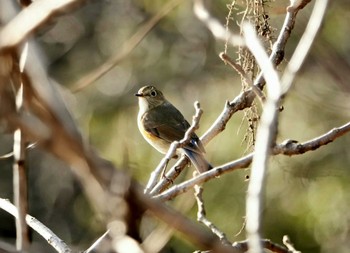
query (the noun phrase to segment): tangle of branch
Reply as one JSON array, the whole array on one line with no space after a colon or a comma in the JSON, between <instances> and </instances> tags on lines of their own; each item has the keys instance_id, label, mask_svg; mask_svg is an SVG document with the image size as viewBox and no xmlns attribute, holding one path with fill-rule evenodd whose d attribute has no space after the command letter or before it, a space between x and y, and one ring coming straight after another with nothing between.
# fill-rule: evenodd
<instances>
[{"instance_id":1,"label":"tangle of branch","mask_svg":"<svg viewBox=\"0 0 350 253\"><path fill-rule=\"evenodd\" d=\"M239 169L247 168L251 164L254 152L243 157L231 162L218 166L207 172L201 174L195 177L180 184L176 185L157 195L153 198L159 199L165 201L173 198L178 195L183 193L194 187L194 185L203 183L215 178L223 174ZM335 128L325 134L311 140L307 141L303 143L299 143L296 141L287 140L277 145L272 149L271 154L276 155L280 154L284 154L289 156L302 154L309 151L313 151L333 141L347 133L350 132L350 122L349 122L340 127Z\"/></svg>"}]
</instances>

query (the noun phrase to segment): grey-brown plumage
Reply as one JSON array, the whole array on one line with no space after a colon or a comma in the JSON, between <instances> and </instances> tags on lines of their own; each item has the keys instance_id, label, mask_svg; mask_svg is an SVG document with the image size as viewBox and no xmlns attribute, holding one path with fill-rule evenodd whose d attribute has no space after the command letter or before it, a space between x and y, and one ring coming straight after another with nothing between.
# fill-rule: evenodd
<instances>
[{"instance_id":1,"label":"grey-brown plumage","mask_svg":"<svg viewBox=\"0 0 350 253\"><path fill-rule=\"evenodd\" d=\"M182 139L190 125L183 116L180 111L175 108L169 101L167 101L161 91L157 90L154 86L145 86L138 91L135 95L139 97L139 105L138 124L140 131L145 139L160 152L165 154L173 141L178 141ZM203 172L213 167L204 159L203 155L205 151L203 146L197 135L193 133L189 144L185 146L182 150L191 161L197 169L198 171Z\"/></svg>"}]
</instances>

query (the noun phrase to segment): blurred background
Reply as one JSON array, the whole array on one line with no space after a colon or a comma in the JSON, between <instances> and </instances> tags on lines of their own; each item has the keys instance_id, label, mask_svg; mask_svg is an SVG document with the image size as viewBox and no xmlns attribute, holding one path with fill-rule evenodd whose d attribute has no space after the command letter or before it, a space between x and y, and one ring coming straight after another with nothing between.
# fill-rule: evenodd
<instances>
[{"instance_id":1,"label":"blurred background","mask_svg":"<svg viewBox=\"0 0 350 253\"><path fill-rule=\"evenodd\" d=\"M217 55L224 50L224 42L215 40L212 35L194 15L191 1L183 1L155 26L126 58L99 79L78 92L72 92L78 81L105 62L111 55L117 55L135 32L162 8L164 1L146 0L91 0L73 12L60 16L53 22L39 31L35 38L42 50L50 77L60 88L66 102L83 134L103 157L113 162L117 168L125 170L142 184L146 184L150 174L163 156L147 144L138 131L136 121L138 106L135 94L140 87L151 84L161 89L167 98L180 109L189 121L194 113L193 103L198 99L204 112L197 135L203 134L223 110L225 101L234 99L241 91L241 81L236 72L222 62ZM269 168L263 217L263 237L281 243L283 235L289 235L296 248L303 252L347 252L350 247L350 214L348 210L350 203L350 136L346 135L315 151L292 157L280 156L272 157ZM284 102L284 109L280 114L278 141L293 139L301 142L312 139L350 120L350 85L348 79L350 60L350 2L346 0L331 1L322 29L293 87ZM74 245L78 251L85 249L107 229L102 226L92 212L79 184L65 164L41 150L33 149L28 152L30 214L39 219L69 245ZM246 180L249 170L239 170L222 176L204 184L204 196L208 217L233 241L245 240L245 232L239 232L244 225ZM208 160L215 166L238 158L246 154L249 144L243 139L249 126L243 112L238 112L232 118L225 131L206 146ZM298 14L296 24L286 48L285 60L277 69L282 73L304 30L313 6L312 2ZM12 159L0 160L0 197L12 199ZM272 36L276 38L283 21L288 0L270 2L267 9L274 32ZM193 193L189 192L179 197L172 204L192 219L196 220L196 209L193 205ZM14 242L15 231L13 219L2 211L0 215L0 237L9 242ZM190 252L195 250L194 246L181 239L181 235L175 234L161 252ZM210 13L224 24L228 13L227 6L231 1L206 1ZM241 1L237 1L230 25L232 31L239 31L236 22L240 21L245 7ZM55 252L43 240L33 233L33 252ZM1 135L0 154L10 152L12 145L12 136L4 131ZM145 235L158 223L150 218L144 220L143 229ZM229 46L227 52L233 59L237 59L237 48ZM178 180L184 180L192 175L193 168L189 168Z\"/></svg>"}]
</instances>

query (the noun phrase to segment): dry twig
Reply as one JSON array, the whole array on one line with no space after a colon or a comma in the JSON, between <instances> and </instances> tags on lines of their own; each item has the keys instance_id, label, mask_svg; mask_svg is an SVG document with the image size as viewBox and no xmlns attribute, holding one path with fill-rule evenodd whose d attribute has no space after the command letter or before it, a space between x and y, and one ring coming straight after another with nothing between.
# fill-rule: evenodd
<instances>
[{"instance_id":1,"label":"dry twig","mask_svg":"<svg viewBox=\"0 0 350 253\"><path fill-rule=\"evenodd\" d=\"M26 223L34 230L44 238L57 252L62 253L70 253L71 249L58 237L48 228L36 219L33 217L27 214L25 218ZM4 210L8 213L15 217L17 220L18 216L18 211L16 207L7 200L5 199L0 198L0 208Z\"/></svg>"},{"instance_id":2,"label":"dry twig","mask_svg":"<svg viewBox=\"0 0 350 253\"><path fill-rule=\"evenodd\" d=\"M253 80L249 77L240 64L238 64L231 59L228 55L222 52L222 53L219 54L219 56L224 62L229 64L241 77L252 89L255 94L259 99L262 105L266 98L265 97L265 96L261 90L253 84Z\"/></svg>"},{"instance_id":3,"label":"dry twig","mask_svg":"<svg viewBox=\"0 0 350 253\"><path fill-rule=\"evenodd\" d=\"M28 250L30 242L29 241L29 234L28 227L25 221L26 214L28 213L28 199L27 170L25 164L26 140L22 130L18 127L14 132L13 157L14 157L13 168L13 178L14 200L15 205L18 211L18 215L16 219L16 246L17 250L22 251ZM19 116L23 112L24 90L21 74L23 73L24 67L26 63L27 57L28 44L26 42L21 54L19 62L18 77L19 75L18 83L14 82L15 89L18 89L16 95L15 103L16 105L16 112Z\"/></svg>"},{"instance_id":4,"label":"dry twig","mask_svg":"<svg viewBox=\"0 0 350 253\"><path fill-rule=\"evenodd\" d=\"M73 8L82 2L82 0L70 0L50 1L41 0L35 1L22 11L0 30L0 52L7 49L16 47L23 43L31 34L41 26L58 14ZM0 4L0 9L8 11L8 5L11 4L13 9L15 3L4 3L8 1L2 1Z\"/></svg>"},{"instance_id":5,"label":"dry twig","mask_svg":"<svg viewBox=\"0 0 350 253\"><path fill-rule=\"evenodd\" d=\"M267 249L275 253L291 253L287 248L283 246L273 242L270 241L272 240L266 239L262 239L260 242L263 248ZM242 241L233 243L233 247L238 249L244 252L247 252L248 250L248 241L246 240L244 241Z\"/></svg>"},{"instance_id":6,"label":"dry twig","mask_svg":"<svg viewBox=\"0 0 350 253\"><path fill-rule=\"evenodd\" d=\"M176 185L157 195L153 198L164 200L171 199L178 195L183 193L194 187L194 185L203 183L215 178L223 174L239 169L247 168L251 164L254 152L233 161L216 167L211 170L201 174L180 184ZM340 127L335 128L325 134L303 143L299 143L296 141L287 140L277 145L272 149L271 154L276 155L280 154L284 154L289 156L302 154L306 152L313 151L333 141L347 133L350 132L350 122L349 122Z\"/></svg>"},{"instance_id":7,"label":"dry twig","mask_svg":"<svg viewBox=\"0 0 350 253\"><path fill-rule=\"evenodd\" d=\"M290 239L287 235L284 235L283 238L283 243L291 253L301 253L301 252L296 250Z\"/></svg>"},{"instance_id":8,"label":"dry twig","mask_svg":"<svg viewBox=\"0 0 350 253\"><path fill-rule=\"evenodd\" d=\"M258 127L254 153L246 201L246 227L249 249L253 253L257 253L262 252L260 241L261 240L259 232L260 228L260 218L262 198L261 196L263 188L265 184L265 175L267 168L267 163L271 147L275 142L277 126L277 118L279 101L281 93L281 86L277 72L274 68L257 37L253 28L250 24L245 24L243 27L246 44L249 49L254 56L257 62L261 68L267 84L267 90L268 96L264 105L259 127Z\"/></svg>"},{"instance_id":9,"label":"dry twig","mask_svg":"<svg viewBox=\"0 0 350 253\"><path fill-rule=\"evenodd\" d=\"M171 159L175 156L176 152L177 149L183 147L189 143L190 141L191 136L199 127L199 123L201 116L203 112L198 101L197 100L194 104L195 110L195 114L193 117L191 125L187 130L182 140L178 141L174 141L171 145L166 155L161 161L157 167L151 174L151 176L147 185L145 189L145 193L149 193L153 196L156 192L157 194L158 187L156 187L157 183L156 179L157 180L162 172L163 177L161 178L164 178L164 173L167 165Z\"/></svg>"},{"instance_id":10,"label":"dry twig","mask_svg":"<svg viewBox=\"0 0 350 253\"><path fill-rule=\"evenodd\" d=\"M208 219L206 216L206 213L202 193L203 195L203 189L200 185L195 185L194 189L195 191L195 196L197 203L198 210L197 213L197 220L206 226L217 236L218 236L224 245L230 245L232 244L227 238L224 232L223 232L210 221Z\"/></svg>"}]
</instances>

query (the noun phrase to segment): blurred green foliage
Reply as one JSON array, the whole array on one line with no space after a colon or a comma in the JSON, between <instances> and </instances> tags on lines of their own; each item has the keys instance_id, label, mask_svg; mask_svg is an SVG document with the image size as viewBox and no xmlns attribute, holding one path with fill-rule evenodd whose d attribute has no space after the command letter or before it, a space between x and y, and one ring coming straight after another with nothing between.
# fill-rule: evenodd
<instances>
[{"instance_id":1,"label":"blurred green foliage","mask_svg":"<svg viewBox=\"0 0 350 253\"><path fill-rule=\"evenodd\" d=\"M119 168L129 171L136 179L145 185L152 170L156 167L162 156L144 141L138 131L136 122L137 110L137 100L133 95L142 85L153 84L162 89L167 98L180 109L189 121L194 112L193 102L199 100L204 111L198 135L204 133L224 108L225 101L233 99L242 90L238 74L219 60L218 53L224 50L224 43L215 40L202 23L197 20L192 11L192 1L184 1L156 26L127 58L101 78L79 93L71 94L69 90L75 82L100 65L110 56L116 54L140 26L159 11L165 2L151 0L111 1L91 1L73 13L62 16L36 38L47 58L50 76L63 87L63 95L81 130L102 156L112 161ZM288 157L278 156L271 158L263 214L263 237L281 243L283 235L288 234L299 251L306 252L348 252L350 239L350 214L348 210L350 203L350 150L350 139L348 135L315 151L299 156ZM350 5L348 1L331 1L323 27L292 90L285 100L279 123L279 133L278 140L293 139L300 141L310 140L350 120L350 107L348 74L350 63L350 32L349 23ZM30 210L32 214L54 231L69 244L74 244L81 249L90 244L104 229L93 216L79 186L65 165L39 150L29 151ZM205 184L204 193L208 217L233 241L245 239L244 231L237 235L244 223L246 183L245 177L250 171L242 170L224 175ZM248 123L243 120L243 113L239 112L233 116L226 130L206 146L208 160L215 166L241 157L247 149L243 139ZM302 34L312 8L311 4L301 11L286 50L286 63L290 57ZM1 161L0 196L11 198L11 161ZM287 1L278 1L269 8L271 22L278 31L285 15L278 11L287 5ZM228 11L225 6L229 1L210 1L207 6L223 24ZM178 239L178 233L162 252L189 252L193 247ZM10 227L8 217L0 213L0 235L14 237ZM5 152L10 149L10 137L4 134L0 149ZM194 220L197 211L195 207L185 212ZM234 57L237 49L230 47L229 52ZM178 198L192 198L191 193ZM244 7L238 5L237 13ZM187 177L192 174L189 167ZM283 65L278 69L283 72Z\"/></svg>"}]
</instances>

